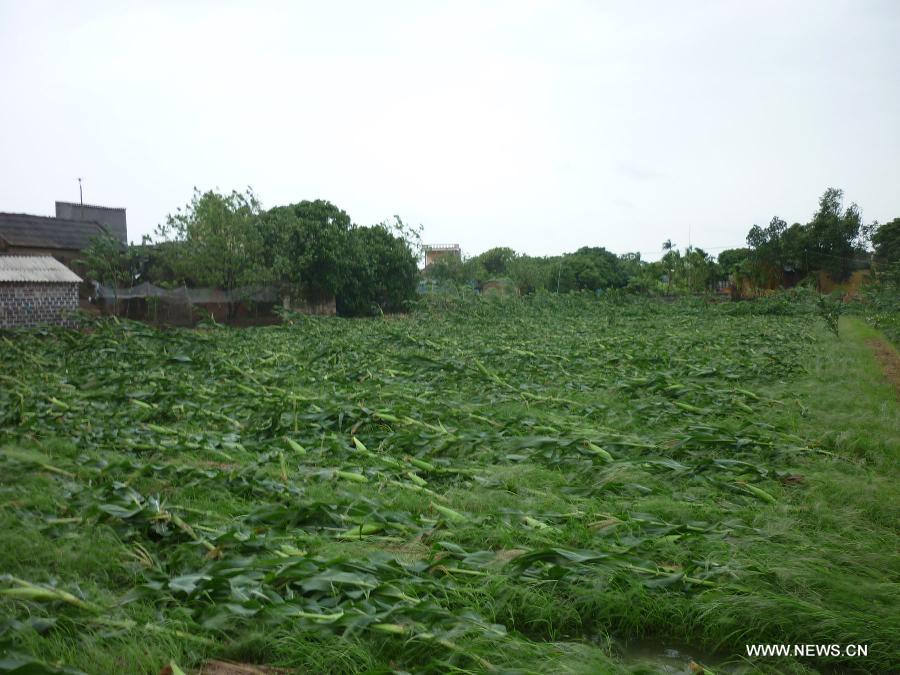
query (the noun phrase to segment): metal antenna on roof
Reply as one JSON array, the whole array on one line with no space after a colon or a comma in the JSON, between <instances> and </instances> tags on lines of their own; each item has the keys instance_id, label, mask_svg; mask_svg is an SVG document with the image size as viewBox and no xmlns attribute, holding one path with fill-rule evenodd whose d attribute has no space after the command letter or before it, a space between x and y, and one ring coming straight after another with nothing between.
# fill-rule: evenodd
<instances>
[{"instance_id":1,"label":"metal antenna on roof","mask_svg":"<svg viewBox=\"0 0 900 675\"><path fill-rule=\"evenodd\" d=\"M83 206L83 198L82 183L82 179L83 178L79 177L77 178L79 186L80 205Z\"/></svg>"}]
</instances>

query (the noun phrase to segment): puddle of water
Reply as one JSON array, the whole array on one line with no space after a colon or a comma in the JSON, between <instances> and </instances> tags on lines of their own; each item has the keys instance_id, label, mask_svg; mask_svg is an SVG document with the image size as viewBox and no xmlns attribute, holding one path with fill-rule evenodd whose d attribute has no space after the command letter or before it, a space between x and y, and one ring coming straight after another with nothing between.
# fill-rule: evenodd
<instances>
[{"instance_id":1,"label":"puddle of water","mask_svg":"<svg viewBox=\"0 0 900 675\"><path fill-rule=\"evenodd\" d=\"M647 673L661 673L667 675L702 675L704 666L708 672L717 674L736 672L730 668L720 668L723 659L698 649L687 645L647 640L629 642L620 645L619 656L627 666L636 668L637 673L645 668Z\"/></svg>"}]
</instances>

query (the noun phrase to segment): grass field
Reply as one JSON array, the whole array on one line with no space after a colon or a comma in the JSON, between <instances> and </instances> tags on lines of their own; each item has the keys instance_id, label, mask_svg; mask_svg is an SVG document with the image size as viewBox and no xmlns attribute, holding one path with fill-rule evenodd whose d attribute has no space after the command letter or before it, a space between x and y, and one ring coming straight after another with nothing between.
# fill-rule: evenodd
<instances>
[{"instance_id":1,"label":"grass field","mask_svg":"<svg viewBox=\"0 0 900 675\"><path fill-rule=\"evenodd\" d=\"M764 303L720 306L543 298L526 303L471 304L381 320L302 319L281 327L161 332L138 324L105 322L84 333L59 331L0 337L0 618L0 671L157 673L168 663L189 671L214 658L314 672L691 672L691 660L714 672L887 672L900 670L900 625L897 553L900 417L895 395L864 342L872 330L846 317L837 338L815 314ZM746 658L746 643L867 645L868 656Z\"/></svg>"}]
</instances>

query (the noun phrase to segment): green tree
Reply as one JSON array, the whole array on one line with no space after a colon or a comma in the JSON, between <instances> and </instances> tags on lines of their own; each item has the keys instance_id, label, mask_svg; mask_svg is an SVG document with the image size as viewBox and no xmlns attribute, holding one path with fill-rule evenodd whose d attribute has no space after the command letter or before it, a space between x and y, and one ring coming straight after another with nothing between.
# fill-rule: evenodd
<instances>
[{"instance_id":1,"label":"green tree","mask_svg":"<svg viewBox=\"0 0 900 675\"><path fill-rule=\"evenodd\" d=\"M871 239L874 249L876 260L881 264L888 264L900 262L900 218L895 218L891 221L880 225L876 224Z\"/></svg>"},{"instance_id":2,"label":"green tree","mask_svg":"<svg viewBox=\"0 0 900 675\"><path fill-rule=\"evenodd\" d=\"M581 290L591 290L624 287L628 279L622 270L620 262L617 256L601 247L582 247L574 253L563 256L558 272L561 292L565 292Z\"/></svg>"},{"instance_id":3,"label":"green tree","mask_svg":"<svg viewBox=\"0 0 900 675\"><path fill-rule=\"evenodd\" d=\"M806 246L809 262L813 269L825 270L837 282L845 280L850 274L852 267L852 261L860 252L859 239L862 225L860 211L855 203L843 209L843 191L835 188L828 188L819 201L819 207L808 227L808 238Z\"/></svg>"},{"instance_id":4,"label":"green tree","mask_svg":"<svg viewBox=\"0 0 900 675\"><path fill-rule=\"evenodd\" d=\"M752 251L748 247L722 250L717 257L719 278L730 285L732 298L740 297L743 289L743 279L751 278L752 265L751 260Z\"/></svg>"},{"instance_id":5,"label":"green tree","mask_svg":"<svg viewBox=\"0 0 900 675\"><path fill-rule=\"evenodd\" d=\"M787 223L775 215L771 220L768 226L764 228L754 224L747 236L747 243L751 250L750 261L752 279L760 286L764 286L771 283L780 284L782 279L785 260L782 237L787 228Z\"/></svg>"},{"instance_id":6,"label":"green tree","mask_svg":"<svg viewBox=\"0 0 900 675\"><path fill-rule=\"evenodd\" d=\"M454 256L444 256L439 258L424 269L423 276L434 281L445 284L461 285L465 283L466 268L464 262L460 259Z\"/></svg>"},{"instance_id":7,"label":"green tree","mask_svg":"<svg viewBox=\"0 0 900 675\"><path fill-rule=\"evenodd\" d=\"M99 284L111 287L116 301L118 300L118 288L126 286L131 286L133 281L134 269L132 262L131 248L123 245L119 239L107 232L103 233L92 238L90 244L83 252L83 258L75 263L84 267L86 276Z\"/></svg>"},{"instance_id":8,"label":"green tree","mask_svg":"<svg viewBox=\"0 0 900 675\"><path fill-rule=\"evenodd\" d=\"M652 262L645 262L633 273L629 277L627 288L633 292L645 294L653 294L667 292L669 286L661 280L667 273L664 264L661 260Z\"/></svg>"},{"instance_id":9,"label":"green tree","mask_svg":"<svg viewBox=\"0 0 900 675\"><path fill-rule=\"evenodd\" d=\"M336 295L346 282L352 264L348 255L349 235L352 223L348 214L330 202L324 200L306 201L275 207L262 214L261 224L265 249L265 260L284 292L296 298L312 302Z\"/></svg>"},{"instance_id":10,"label":"green tree","mask_svg":"<svg viewBox=\"0 0 900 675\"><path fill-rule=\"evenodd\" d=\"M688 247L681 261L682 269L682 289L692 293L698 293L711 289L718 276L718 268L712 257L700 248Z\"/></svg>"},{"instance_id":11,"label":"green tree","mask_svg":"<svg viewBox=\"0 0 900 675\"><path fill-rule=\"evenodd\" d=\"M125 286L130 283L132 275L128 257L128 250L118 238L106 232L91 238L90 244L83 252L83 257L75 263L84 266L86 275L92 280L104 285L115 287Z\"/></svg>"},{"instance_id":12,"label":"green tree","mask_svg":"<svg viewBox=\"0 0 900 675\"><path fill-rule=\"evenodd\" d=\"M667 293L671 293L673 282L677 269L680 264L680 255L675 246L675 244L670 238L662 243L662 248L664 254L661 260L667 278L666 282L667 288Z\"/></svg>"},{"instance_id":13,"label":"green tree","mask_svg":"<svg viewBox=\"0 0 900 675\"><path fill-rule=\"evenodd\" d=\"M244 194L233 190L228 196L211 190L203 193L196 189L188 206L168 216L165 224L158 227L156 232L159 239L170 244L161 246L158 252L166 257L165 264L171 269L177 280L232 292L243 286L267 282L271 276L264 262L264 242L260 226L261 205L250 188ZM229 316L233 316L238 301L233 295L229 307Z\"/></svg>"},{"instance_id":14,"label":"green tree","mask_svg":"<svg viewBox=\"0 0 900 675\"><path fill-rule=\"evenodd\" d=\"M749 248L737 248L733 249L727 249L720 252L717 258L718 263L725 274L732 274L739 270L744 265L750 256L751 252Z\"/></svg>"},{"instance_id":15,"label":"green tree","mask_svg":"<svg viewBox=\"0 0 900 675\"><path fill-rule=\"evenodd\" d=\"M632 253L627 253L619 255L619 267L627 280L640 276L642 269L645 264L642 260L639 251Z\"/></svg>"},{"instance_id":16,"label":"green tree","mask_svg":"<svg viewBox=\"0 0 900 675\"><path fill-rule=\"evenodd\" d=\"M510 261L507 271L508 275L513 281L521 294L533 293L539 290L549 290L555 281L554 264L549 258L520 255Z\"/></svg>"},{"instance_id":17,"label":"green tree","mask_svg":"<svg viewBox=\"0 0 900 675\"><path fill-rule=\"evenodd\" d=\"M337 291L336 300L338 313L357 316L403 311L414 297L418 274L417 255L404 234L405 230L401 219L395 216L395 222L391 224L385 222L371 227L354 227L349 230L344 254L349 263L348 271Z\"/></svg>"},{"instance_id":18,"label":"green tree","mask_svg":"<svg viewBox=\"0 0 900 675\"><path fill-rule=\"evenodd\" d=\"M510 248L506 247L495 247L484 252L477 256L478 261L484 268L487 273L493 277L507 276L509 271L510 264L514 261L517 256L516 252Z\"/></svg>"}]
</instances>

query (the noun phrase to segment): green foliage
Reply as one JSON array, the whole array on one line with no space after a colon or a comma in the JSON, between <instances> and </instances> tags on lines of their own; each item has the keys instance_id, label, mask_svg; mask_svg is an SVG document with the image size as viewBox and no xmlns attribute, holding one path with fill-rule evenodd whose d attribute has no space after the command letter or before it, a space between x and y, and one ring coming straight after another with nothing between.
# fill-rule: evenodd
<instances>
[{"instance_id":1,"label":"green foliage","mask_svg":"<svg viewBox=\"0 0 900 675\"><path fill-rule=\"evenodd\" d=\"M339 312L351 315L368 315L378 311L400 311L411 300L415 291L417 231L406 226L398 216L392 225L383 224L372 227L355 227L347 213L326 200L304 201L263 211L253 192L249 190L244 194L233 192L229 195L197 191L187 209L176 211L157 231L157 243L132 248L142 278L164 285L175 283L211 286L228 290L258 284L275 284L285 296L300 302L318 303L335 296Z\"/></svg>"},{"instance_id":2,"label":"green foliage","mask_svg":"<svg viewBox=\"0 0 900 675\"><path fill-rule=\"evenodd\" d=\"M818 455L818 438L784 411L803 409L760 389L783 379L791 396L810 357L828 339L815 332L810 315L738 318L687 302L671 307L619 298L616 313L590 295L538 295L500 307L482 300L399 322L338 322L311 318L293 327L200 334L184 331L162 334L130 323L98 325L74 354L65 334L6 345L0 357L14 384L0 393L3 429L17 447L38 438L47 452L6 448L0 455L8 497L0 514L16 544L0 554L1 565L31 586L4 583L16 647L54 661L64 656L93 671L96 657L130 671L154 671L147 655L195 663L251 630L276 636L253 647L254 658L277 665L304 663L317 650L362 642L374 663L412 670L522 668L557 657L553 643L563 639L587 648L598 627L626 640L644 634L711 644L737 655L746 641L863 641L887 655L897 646L890 613L897 590L876 580L892 561L882 542L893 526L887 515L872 519L869 508L890 485L862 467ZM841 494L854 507L834 516L820 502L835 491L837 477L868 488ZM50 389L22 360L28 353L66 376ZM811 477L809 488L782 482L799 471ZM37 637L25 621L42 619L48 638ZM600 654L579 651L576 663L597 665ZM109 533L105 540L82 543L83 532ZM883 670L888 658L872 655L868 667ZM57 599L74 590L86 607Z\"/></svg>"},{"instance_id":3,"label":"green foliage","mask_svg":"<svg viewBox=\"0 0 900 675\"><path fill-rule=\"evenodd\" d=\"M733 315L742 316L750 315L757 316L814 316L818 311L818 302L819 294L811 288L804 286L798 286L770 295L759 297L752 300L727 304L723 311Z\"/></svg>"},{"instance_id":4,"label":"green foliage","mask_svg":"<svg viewBox=\"0 0 900 675\"><path fill-rule=\"evenodd\" d=\"M440 258L428 266L423 273L425 277L439 283L453 285L462 285L466 283L470 274L469 269L470 265L455 257L451 256L445 256Z\"/></svg>"},{"instance_id":5,"label":"green foliage","mask_svg":"<svg viewBox=\"0 0 900 675\"><path fill-rule=\"evenodd\" d=\"M900 346L900 261L889 264L882 263L875 266L868 282L862 287L862 294L863 302L854 306L855 310L864 317L867 322L876 328L883 330L896 346Z\"/></svg>"},{"instance_id":6,"label":"green foliage","mask_svg":"<svg viewBox=\"0 0 900 675\"><path fill-rule=\"evenodd\" d=\"M843 210L843 190L829 188L820 199L819 208L808 227L810 263L814 268L826 271L836 281L840 282L849 277L851 270L851 259L859 249L858 244L862 224L860 211L855 203Z\"/></svg>"},{"instance_id":7,"label":"green foliage","mask_svg":"<svg viewBox=\"0 0 900 675\"><path fill-rule=\"evenodd\" d=\"M346 212L329 202L317 199L271 209L263 214L262 221L268 262L282 286L292 295L315 301L334 295L339 313L356 316L392 311L402 311L414 296L417 275L416 254L417 231L408 227L396 216L393 224L384 223L371 227L356 227Z\"/></svg>"},{"instance_id":8,"label":"green foliage","mask_svg":"<svg viewBox=\"0 0 900 675\"><path fill-rule=\"evenodd\" d=\"M520 294L529 294L544 290L566 292L624 287L628 282L630 275L639 273L643 265L638 254L616 255L600 247L584 247L573 253L552 257L537 257L519 254L508 248L493 248L473 258L461 261L443 259L434 263L425 270L426 277L438 282L479 287L486 281L502 278L510 279Z\"/></svg>"},{"instance_id":9,"label":"green foliage","mask_svg":"<svg viewBox=\"0 0 900 675\"><path fill-rule=\"evenodd\" d=\"M643 263L632 261L623 269L628 270L628 291L649 294L701 294L714 291L718 282L724 278L721 268L712 257L700 248L689 247L682 252L667 240L664 245L671 245L660 260L652 263Z\"/></svg>"},{"instance_id":10,"label":"green foliage","mask_svg":"<svg viewBox=\"0 0 900 675\"><path fill-rule=\"evenodd\" d=\"M516 252L507 247L496 247L488 250L479 255L476 259L490 277L502 277L507 275L511 264L517 256Z\"/></svg>"},{"instance_id":11,"label":"green foliage","mask_svg":"<svg viewBox=\"0 0 900 675\"><path fill-rule=\"evenodd\" d=\"M728 274L732 274L742 269L745 265L750 256L750 248L737 248L735 249L728 249L721 251L717 257L717 262L724 273Z\"/></svg>"},{"instance_id":12,"label":"green foliage","mask_svg":"<svg viewBox=\"0 0 900 675\"><path fill-rule=\"evenodd\" d=\"M771 221L765 229L756 225L752 227L747 236L747 243L750 248L751 272L753 280L759 285L765 285L771 279L781 279L781 274L786 262L785 252L782 245L782 237L787 227L786 222L776 216Z\"/></svg>"},{"instance_id":13,"label":"green foliage","mask_svg":"<svg viewBox=\"0 0 900 675\"><path fill-rule=\"evenodd\" d=\"M396 217L393 226L385 223L371 227L356 227L349 231L343 254L351 264L351 271L346 274L337 293L337 309L341 314L358 316L406 311L410 302L414 300L418 271L416 257L403 234L402 221Z\"/></svg>"},{"instance_id":14,"label":"green foliage","mask_svg":"<svg viewBox=\"0 0 900 675\"><path fill-rule=\"evenodd\" d=\"M826 271L835 282L842 282L850 275L854 259L863 254L862 243L863 228L860 211L855 203L843 209L843 191L829 187L819 201L819 208L810 222L804 225L796 223L788 227L784 220L774 217L765 229L754 224L747 236L747 242L750 249L750 275L758 286L782 286L784 271L790 271L801 277L815 271Z\"/></svg>"},{"instance_id":15,"label":"green foliage","mask_svg":"<svg viewBox=\"0 0 900 675\"><path fill-rule=\"evenodd\" d=\"M559 292L566 292L582 290L589 290L624 287L628 280L622 269L619 258L614 254L601 247L582 247L572 254L567 255L559 260Z\"/></svg>"},{"instance_id":16,"label":"green foliage","mask_svg":"<svg viewBox=\"0 0 900 675\"><path fill-rule=\"evenodd\" d=\"M840 316L843 311L843 303L839 294L830 295L820 294L817 299L819 313L830 330L837 336L839 335L839 322Z\"/></svg>"},{"instance_id":17,"label":"green foliage","mask_svg":"<svg viewBox=\"0 0 900 675\"><path fill-rule=\"evenodd\" d=\"M5 534L0 553L0 646L35 671L35 660L93 672L155 672L172 661L196 671L211 656L319 672L399 671L628 672L619 650L649 634L662 650L675 642L742 660L746 642L865 643L871 648L866 659L779 661L777 668L892 671L898 649L893 539L897 520L898 410L855 329L843 319L842 340L833 339L799 300L778 314L736 314L737 307L775 307L766 301L712 305L697 301L654 302L621 293L539 293L501 303L479 298L446 300L394 321L344 321L316 316L264 329L156 330L129 321L97 321L89 332L22 332L0 340L0 528Z\"/></svg>"},{"instance_id":18,"label":"green foliage","mask_svg":"<svg viewBox=\"0 0 900 675\"><path fill-rule=\"evenodd\" d=\"M516 257L508 264L508 274L515 284L521 294L530 294L542 290L555 289L554 267L553 263L544 258L522 255Z\"/></svg>"},{"instance_id":19,"label":"green foliage","mask_svg":"<svg viewBox=\"0 0 900 675\"><path fill-rule=\"evenodd\" d=\"M720 269L712 257L700 248L688 247L682 259L681 275L683 279L683 284L690 293L697 293L712 290L716 282L721 278Z\"/></svg>"},{"instance_id":20,"label":"green foliage","mask_svg":"<svg viewBox=\"0 0 900 675\"><path fill-rule=\"evenodd\" d=\"M123 246L120 240L108 233L104 233L93 238L89 246L83 252L83 258L79 263L83 265L88 278L103 285L110 286L115 289L121 286L131 285L135 271L135 256L132 248Z\"/></svg>"},{"instance_id":21,"label":"green foliage","mask_svg":"<svg viewBox=\"0 0 900 675\"><path fill-rule=\"evenodd\" d=\"M873 245L876 258L881 264L891 264L900 262L900 218L896 218L889 222L875 226L871 239Z\"/></svg>"},{"instance_id":22,"label":"green foliage","mask_svg":"<svg viewBox=\"0 0 900 675\"><path fill-rule=\"evenodd\" d=\"M261 225L265 247L266 264L273 270L277 280L294 294L305 299L317 300L328 295L336 295L352 273L353 259L348 255L349 235L352 225L349 215L327 200L300 201L292 205L275 207L262 214Z\"/></svg>"},{"instance_id":23,"label":"green foliage","mask_svg":"<svg viewBox=\"0 0 900 675\"><path fill-rule=\"evenodd\" d=\"M230 290L246 285L262 283L270 279L269 271L263 263L265 245L259 225L261 205L250 188L244 194L234 191L227 195L212 191L202 193L195 188L193 198L187 206L168 216L166 223L157 228L157 239L170 244L160 248L158 252L178 280L197 285L204 285Z\"/></svg>"}]
</instances>

